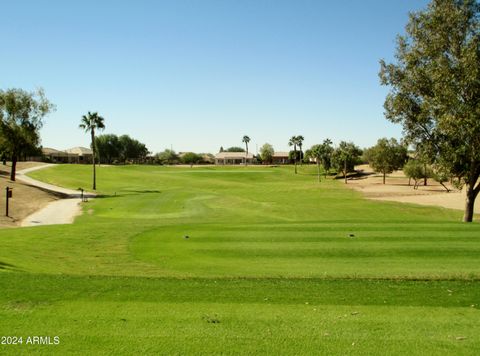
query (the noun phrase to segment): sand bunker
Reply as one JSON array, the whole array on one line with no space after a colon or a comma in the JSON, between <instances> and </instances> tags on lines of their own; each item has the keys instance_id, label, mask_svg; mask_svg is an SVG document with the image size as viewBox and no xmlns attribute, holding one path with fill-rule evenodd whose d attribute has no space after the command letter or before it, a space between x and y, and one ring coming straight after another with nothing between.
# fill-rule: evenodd
<instances>
[{"instance_id":1,"label":"sand bunker","mask_svg":"<svg viewBox=\"0 0 480 356\"><path fill-rule=\"evenodd\" d=\"M465 204L465 192L456 190L455 188L448 185L447 186L451 191L447 192L443 186L433 180L429 179L426 186L423 185L423 181L416 191L413 188L413 181L409 184L409 179L405 177L402 171L397 171L392 174L387 176L386 185L382 184L382 176L374 173L368 165L356 166L357 170L362 171L366 175L349 180L347 186L362 192L366 198L377 200L382 200L441 207L460 210L464 210ZM475 213L480 214L480 206L478 203L475 209Z\"/></svg>"}]
</instances>

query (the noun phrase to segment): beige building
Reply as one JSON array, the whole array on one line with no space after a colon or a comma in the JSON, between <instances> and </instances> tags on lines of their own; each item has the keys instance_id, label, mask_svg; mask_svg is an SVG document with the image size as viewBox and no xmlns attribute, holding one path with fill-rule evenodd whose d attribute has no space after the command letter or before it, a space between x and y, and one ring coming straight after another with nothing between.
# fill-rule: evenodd
<instances>
[{"instance_id":1,"label":"beige building","mask_svg":"<svg viewBox=\"0 0 480 356\"><path fill-rule=\"evenodd\" d=\"M66 150L63 151L47 147L43 147L42 150L42 156L28 157L28 160L37 161L41 161L55 163L92 163L93 153L90 149L83 147L77 147Z\"/></svg>"},{"instance_id":2,"label":"beige building","mask_svg":"<svg viewBox=\"0 0 480 356\"><path fill-rule=\"evenodd\" d=\"M42 148L42 155L43 160L46 160L53 163L77 163L78 159L77 155L68 153L69 152L57 150L52 148L44 147L46 148Z\"/></svg>"},{"instance_id":3,"label":"beige building","mask_svg":"<svg viewBox=\"0 0 480 356\"><path fill-rule=\"evenodd\" d=\"M84 147L76 147L69 149L65 150L67 153L75 155L79 158L77 163L92 163L93 156L93 152L91 149Z\"/></svg>"},{"instance_id":4,"label":"beige building","mask_svg":"<svg viewBox=\"0 0 480 356\"><path fill-rule=\"evenodd\" d=\"M245 160L247 164L252 164L253 162L254 157L252 153L240 152L221 152L216 154L215 159L215 164L218 165L226 165L245 164Z\"/></svg>"},{"instance_id":5,"label":"beige building","mask_svg":"<svg viewBox=\"0 0 480 356\"><path fill-rule=\"evenodd\" d=\"M272 164L285 164L289 163L289 152L274 152L273 156L272 157Z\"/></svg>"}]
</instances>

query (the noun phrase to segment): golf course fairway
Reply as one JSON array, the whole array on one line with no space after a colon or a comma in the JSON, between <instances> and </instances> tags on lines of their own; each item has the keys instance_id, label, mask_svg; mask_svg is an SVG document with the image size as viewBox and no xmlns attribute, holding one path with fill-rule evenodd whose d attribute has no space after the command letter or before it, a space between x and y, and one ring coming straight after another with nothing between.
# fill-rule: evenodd
<instances>
[{"instance_id":1,"label":"golf course fairway","mask_svg":"<svg viewBox=\"0 0 480 356\"><path fill-rule=\"evenodd\" d=\"M169 167L128 165L97 167L97 197L83 204L83 214L71 225L0 229L0 336L23 337L23 344L0 344L0 354L104 354L119 355L142 354L275 354L286 355L342 354L479 355L480 348L480 223L461 224L462 211L369 200L330 177L317 183L315 166L301 166L296 176L292 167ZM68 188L90 188L92 167L83 165L60 165L30 173L32 178ZM59 344L26 344L26 339L33 336L58 337Z\"/></svg>"}]
</instances>

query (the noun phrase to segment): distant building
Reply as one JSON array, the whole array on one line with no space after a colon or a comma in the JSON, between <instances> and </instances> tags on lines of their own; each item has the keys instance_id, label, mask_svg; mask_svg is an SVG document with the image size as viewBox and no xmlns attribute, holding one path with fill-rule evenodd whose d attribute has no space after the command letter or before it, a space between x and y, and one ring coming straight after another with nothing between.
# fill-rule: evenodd
<instances>
[{"instance_id":1,"label":"distant building","mask_svg":"<svg viewBox=\"0 0 480 356\"><path fill-rule=\"evenodd\" d=\"M272 164L287 164L290 162L289 157L289 152L274 152L273 156L272 157Z\"/></svg>"},{"instance_id":2,"label":"distant building","mask_svg":"<svg viewBox=\"0 0 480 356\"><path fill-rule=\"evenodd\" d=\"M51 148L45 147L47 148L42 148L42 157L38 157L38 159L33 159L41 161L42 160L54 163L77 163L78 161L78 156L74 154L67 153L66 151L62 151Z\"/></svg>"},{"instance_id":3,"label":"distant building","mask_svg":"<svg viewBox=\"0 0 480 356\"><path fill-rule=\"evenodd\" d=\"M78 158L78 162L76 163L92 163L93 157L93 152L91 149L84 147L76 147L69 149L65 150L67 153L76 155Z\"/></svg>"},{"instance_id":4,"label":"distant building","mask_svg":"<svg viewBox=\"0 0 480 356\"><path fill-rule=\"evenodd\" d=\"M45 147L41 149L42 155L33 157L26 157L29 159L27 160L48 162L55 163L92 163L93 153L91 149L83 147L77 147L62 151L53 148Z\"/></svg>"},{"instance_id":5,"label":"distant building","mask_svg":"<svg viewBox=\"0 0 480 356\"><path fill-rule=\"evenodd\" d=\"M252 153L240 152L220 152L215 155L215 164L218 165L226 165L245 164L245 160L247 164L252 164L253 162L254 157Z\"/></svg>"}]
</instances>

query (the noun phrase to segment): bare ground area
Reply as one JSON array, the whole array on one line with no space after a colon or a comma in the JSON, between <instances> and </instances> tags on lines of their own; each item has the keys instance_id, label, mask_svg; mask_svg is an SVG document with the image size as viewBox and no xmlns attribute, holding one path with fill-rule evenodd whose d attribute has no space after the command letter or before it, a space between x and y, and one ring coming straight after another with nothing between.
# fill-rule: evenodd
<instances>
[{"instance_id":1,"label":"bare ground area","mask_svg":"<svg viewBox=\"0 0 480 356\"><path fill-rule=\"evenodd\" d=\"M0 227L12 227L19 226L23 219L54 201L64 198L64 194L56 194L22 182L18 180L14 182L10 181L10 174L11 164L4 165L0 163ZM6 193L5 189L7 186L13 188L13 196L10 200L9 209L9 217L5 216L5 198ZM37 162L18 162L17 167L17 171L43 165L45 163Z\"/></svg>"},{"instance_id":2,"label":"bare ground area","mask_svg":"<svg viewBox=\"0 0 480 356\"><path fill-rule=\"evenodd\" d=\"M382 175L374 173L372 169L367 165L362 165L355 168L362 173L357 177L353 178L348 181L348 186L363 193L365 197L370 199L391 201L441 207L460 210L464 210L465 200L465 193L456 189L448 184L445 185L452 191L447 192L445 188L438 183L431 179L428 179L427 186L423 186L423 180L416 191L413 188L413 180L409 186L409 180L401 170L386 176L386 184L383 184L383 179ZM480 214L480 204L476 204L475 214Z\"/></svg>"}]
</instances>

